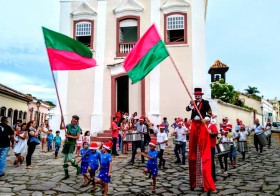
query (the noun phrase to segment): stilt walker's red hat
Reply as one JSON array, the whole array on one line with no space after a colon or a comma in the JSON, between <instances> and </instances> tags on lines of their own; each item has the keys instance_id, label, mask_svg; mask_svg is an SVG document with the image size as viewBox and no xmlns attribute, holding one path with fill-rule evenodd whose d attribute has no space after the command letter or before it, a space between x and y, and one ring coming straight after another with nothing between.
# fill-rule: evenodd
<instances>
[{"instance_id":1,"label":"stilt walker's red hat","mask_svg":"<svg viewBox=\"0 0 280 196\"><path fill-rule=\"evenodd\" d=\"M205 93L202 92L202 88L194 88L194 95L203 95Z\"/></svg>"}]
</instances>

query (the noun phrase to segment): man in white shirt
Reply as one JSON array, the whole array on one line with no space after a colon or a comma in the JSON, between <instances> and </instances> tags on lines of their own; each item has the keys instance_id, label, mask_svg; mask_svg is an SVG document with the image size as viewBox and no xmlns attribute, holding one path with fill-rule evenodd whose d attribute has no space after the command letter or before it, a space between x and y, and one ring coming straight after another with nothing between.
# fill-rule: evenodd
<instances>
[{"instance_id":1,"label":"man in white shirt","mask_svg":"<svg viewBox=\"0 0 280 196\"><path fill-rule=\"evenodd\" d=\"M173 135L178 137L176 141L179 143L174 145L176 146L175 147L174 152L176 156L177 160L173 163L181 163L181 160L179 155L178 150L181 149L182 157L182 164L185 165L185 161L186 157L185 152L186 154L186 135L188 134L188 130L187 128L182 126L183 124L183 122L181 120L178 124L178 126L174 131Z\"/></svg>"},{"instance_id":2,"label":"man in white shirt","mask_svg":"<svg viewBox=\"0 0 280 196\"><path fill-rule=\"evenodd\" d=\"M162 165L162 169L166 168L165 167L165 163L166 161L163 157L164 150L166 145L168 141L168 139L167 135L165 131L165 125L160 123L159 128L160 131L156 133L157 139L157 145L159 145L159 149L158 158L160 159L158 167L160 169Z\"/></svg>"},{"instance_id":3,"label":"man in white shirt","mask_svg":"<svg viewBox=\"0 0 280 196\"><path fill-rule=\"evenodd\" d=\"M254 145L257 152L258 152L258 147L260 147L260 154L261 154L263 150L263 146L260 142L258 138L258 135L263 134L263 128L261 124L259 123L259 119L255 119L254 124L252 131L254 131Z\"/></svg>"},{"instance_id":4,"label":"man in white shirt","mask_svg":"<svg viewBox=\"0 0 280 196\"><path fill-rule=\"evenodd\" d=\"M130 165L134 165L135 161L135 157L138 148L141 148L141 152L145 152L144 134L148 134L146 125L144 123L145 118L146 117L142 116L139 118L139 122L137 122L135 126L135 131L134 129L133 133L140 133L141 135L141 140L139 141L133 141L132 144L132 155L131 160L127 163ZM145 161L144 157L145 156L141 155L141 160L143 164Z\"/></svg>"}]
</instances>

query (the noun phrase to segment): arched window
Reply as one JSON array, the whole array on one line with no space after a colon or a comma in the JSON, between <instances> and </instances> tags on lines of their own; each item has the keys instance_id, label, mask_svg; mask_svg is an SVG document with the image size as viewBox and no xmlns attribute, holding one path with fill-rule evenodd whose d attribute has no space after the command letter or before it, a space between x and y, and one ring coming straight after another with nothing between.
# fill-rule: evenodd
<instances>
[{"instance_id":1,"label":"arched window","mask_svg":"<svg viewBox=\"0 0 280 196\"><path fill-rule=\"evenodd\" d=\"M26 120L27 116L27 112L24 112L23 115L23 119L26 123L27 118Z\"/></svg>"},{"instance_id":2,"label":"arched window","mask_svg":"<svg viewBox=\"0 0 280 196\"><path fill-rule=\"evenodd\" d=\"M22 111L19 111L19 119L23 120L22 119L23 115L22 117L23 113Z\"/></svg>"},{"instance_id":3,"label":"arched window","mask_svg":"<svg viewBox=\"0 0 280 196\"><path fill-rule=\"evenodd\" d=\"M125 16L127 17L118 18L117 21L117 52L116 52L118 57L126 56L131 50L134 46L137 41L138 41L140 32L140 18L135 16Z\"/></svg>"},{"instance_id":4,"label":"arched window","mask_svg":"<svg viewBox=\"0 0 280 196\"><path fill-rule=\"evenodd\" d=\"M74 38L84 44L88 47L92 49L93 47L93 26L94 22L92 21L86 20L82 20L84 21L74 21Z\"/></svg>"},{"instance_id":5,"label":"arched window","mask_svg":"<svg viewBox=\"0 0 280 196\"><path fill-rule=\"evenodd\" d=\"M13 114L13 109L9 108L8 111L8 117L12 118Z\"/></svg>"},{"instance_id":6,"label":"arched window","mask_svg":"<svg viewBox=\"0 0 280 196\"><path fill-rule=\"evenodd\" d=\"M186 13L182 13L176 12L178 13L174 13L166 14L164 17L165 25L164 23L165 32L165 36L164 34L166 44L186 44L187 42L187 15Z\"/></svg>"},{"instance_id":7,"label":"arched window","mask_svg":"<svg viewBox=\"0 0 280 196\"><path fill-rule=\"evenodd\" d=\"M6 107L1 107L0 116L6 116Z\"/></svg>"},{"instance_id":8,"label":"arched window","mask_svg":"<svg viewBox=\"0 0 280 196\"><path fill-rule=\"evenodd\" d=\"M13 125L16 124L18 117L18 110L14 110L13 121L12 120Z\"/></svg>"}]
</instances>

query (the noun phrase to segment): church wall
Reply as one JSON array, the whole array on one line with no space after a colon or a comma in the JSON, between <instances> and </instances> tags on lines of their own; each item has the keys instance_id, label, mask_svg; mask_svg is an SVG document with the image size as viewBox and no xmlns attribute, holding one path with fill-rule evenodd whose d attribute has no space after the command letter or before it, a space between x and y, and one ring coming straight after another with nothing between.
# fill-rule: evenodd
<instances>
[{"instance_id":1,"label":"church wall","mask_svg":"<svg viewBox=\"0 0 280 196\"><path fill-rule=\"evenodd\" d=\"M245 126L249 126L251 127L253 126L253 122L254 114L253 112L247 109L243 108L227 103L223 102L219 100L213 100L213 99L209 101L213 114L217 115L216 122L218 127L220 123L221 123L223 118L226 117L228 117L229 121L233 126L234 127L236 123L236 119L238 118L238 119L242 120L243 124L245 124ZM260 114L256 113L256 118L260 117Z\"/></svg>"},{"instance_id":2,"label":"church wall","mask_svg":"<svg viewBox=\"0 0 280 196\"><path fill-rule=\"evenodd\" d=\"M67 111L68 117L68 122L65 123L70 123L71 119L71 116L77 114L80 118L80 124L82 129L85 130L90 130L90 114L92 113L93 101L93 93L94 85L93 87L94 77L93 79L94 73L94 69L85 69L87 70L75 71L69 71L69 75L68 98L68 107Z\"/></svg>"},{"instance_id":3,"label":"church wall","mask_svg":"<svg viewBox=\"0 0 280 196\"><path fill-rule=\"evenodd\" d=\"M190 98L173 65L169 57L161 63L160 70L161 79L160 82L160 112L162 117L167 117L170 124L175 117L190 118L190 113L185 110L186 107L190 101ZM185 10L181 11L187 11L187 44L167 45L167 48L177 67L192 96L193 90L193 79L192 56L192 27L191 6ZM161 10L161 35L164 39L164 15Z\"/></svg>"},{"instance_id":4,"label":"church wall","mask_svg":"<svg viewBox=\"0 0 280 196\"><path fill-rule=\"evenodd\" d=\"M168 119L174 119L175 117L190 118L190 113L185 110L186 107L190 101L190 97L188 95L186 90L169 58L167 58L161 65L161 69L160 92L161 96L160 97L160 109L161 115L168 117ZM192 82L192 78L191 59L190 57L191 53L187 47L183 48L172 48L168 47L170 54L174 60L179 71L183 78L185 83L190 91L191 95L193 95Z\"/></svg>"},{"instance_id":5,"label":"church wall","mask_svg":"<svg viewBox=\"0 0 280 196\"><path fill-rule=\"evenodd\" d=\"M91 116L93 112L94 96L95 68L81 71L70 71L68 76L67 101L67 114L70 118L75 113L81 117L80 125L85 130L90 130L92 125ZM184 117L188 117L191 115L185 111L185 107L189 103L190 99L173 66L169 58L167 58L160 64L160 115L168 117L170 124L173 118L179 116ZM125 57L116 57L116 25L117 17L113 11L119 4L122 0L115 0L113 1L107 1L105 25L105 50L104 63L97 65L103 67L103 86L102 101L102 105L103 129L109 129L111 120L111 96L111 72L107 65L111 65L123 62ZM192 25L191 10L191 5L188 9L187 18L188 44L184 44L167 46L191 93L193 92L193 75L192 34L191 23ZM129 86L129 104L130 114L136 111L141 116L141 81L136 84ZM144 9L141 13L140 18L140 37L151 26L151 5L150 1L142 0L137 0ZM94 40L93 55L96 59L96 43L98 39L96 32L99 14L98 11L98 1L85 1L91 8L97 12L96 18L94 21ZM150 73L145 79L145 115L148 115L150 111ZM160 26L158 27L162 38L164 39L164 14L160 10ZM82 2L72 1L72 11L76 10ZM70 32L70 36L73 36L73 20L71 17ZM161 0L161 5L166 1ZM72 119L68 118L67 123Z\"/></svg>"}]
</instances>

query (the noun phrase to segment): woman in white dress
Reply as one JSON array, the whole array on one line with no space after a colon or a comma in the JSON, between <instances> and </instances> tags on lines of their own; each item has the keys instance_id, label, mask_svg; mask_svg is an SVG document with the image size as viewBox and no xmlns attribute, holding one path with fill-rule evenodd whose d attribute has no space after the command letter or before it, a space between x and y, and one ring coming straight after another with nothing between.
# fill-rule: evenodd
<instances>
[{"instance_id":1,"label":"woman in white dress","mask_svg":"<svg viewBox=\"0 0 280 196\"><path fill-rule=\"evenodd\" d=\"M23 154L26 154L27 148L27 132L26 134L27 127L26 123L23 123L20 130L16 132L16 137L17 135L18 140L15 145L14 150L14 152L17 158L16 167L18 167L23 163L24 159Z\"/></svg>"},{"instance_id":2,"label":"woman in white dress","mask_svg":"<svg viewBox=\"0 0 280 196\"><path fill-rule=\"evenodd\" d=\"M42 151L47 152L46 145L47 140L45 139L47 139L47 135L50 128L49 125L48 120L45 120L44 124L41 125L40 140L41 138Z\"/></svg>"}]
</instances>

